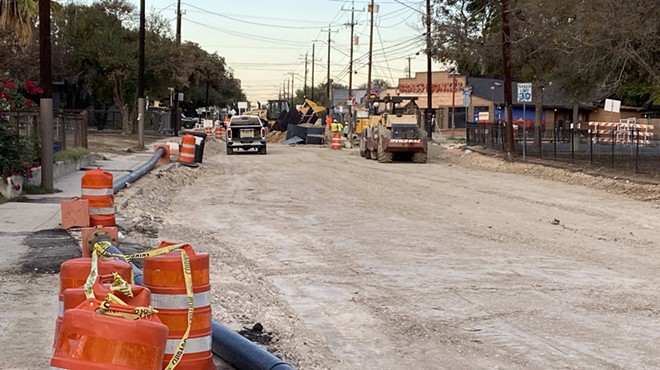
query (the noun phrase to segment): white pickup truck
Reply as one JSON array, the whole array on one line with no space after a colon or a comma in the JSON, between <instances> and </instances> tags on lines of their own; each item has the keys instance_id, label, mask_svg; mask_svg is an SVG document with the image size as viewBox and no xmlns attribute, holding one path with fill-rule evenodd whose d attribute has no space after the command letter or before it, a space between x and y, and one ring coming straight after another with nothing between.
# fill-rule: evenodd
<instances>
[{"instance_id":1,"label":"white pickup truck","mask_svg":"<svg viewBox=\"0 0 660 370\"><path fill-rule=\"evenodd\" d=\"M232 155L235 149L241 149L246 150L253 149L257 149L259 153L265 155L267 152L267 129L262 123L259 117L255 115L238 115L231 118L226 130L226 149L227 155Z\"/></svg>"}]
</instances>

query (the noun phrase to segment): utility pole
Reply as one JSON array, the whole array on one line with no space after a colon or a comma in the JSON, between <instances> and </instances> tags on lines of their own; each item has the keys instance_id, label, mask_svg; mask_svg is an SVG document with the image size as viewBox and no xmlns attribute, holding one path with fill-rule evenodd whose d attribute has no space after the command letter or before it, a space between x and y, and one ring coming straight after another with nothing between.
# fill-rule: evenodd
<instances>
[{"instance_id":1,"label":"utility pole","mask_svg":"<svg viewBox=\"0 0 660 370\"><path fill-rule=\"evenodd\" d=\"M365 98L366 108L369 108L369 100L371 92L372 84L371 78L372 74L372 62L373 40L374 13L375 9L374 8L374 0L371 0L371 4L369 5L370 19L370 33L369 48L368 67L368 71L367 92Z\"/></svg>"},{"instance_id":2,"label":"utility pole","mask_svg":"<svg viewBox=\"0 0 660 370\"><path fill-rule=\"evenodd\" d=\"M145 0L140 0L140 14L139 37L139 57L138 80L138 148L144 148L144 136L145 110L144 76L145 72Z\"/></svg>"},{"instance_id":3,"label":"utility pole","mask_svg":"<svg viewBox=\"0 0 660 370\"><path fill-rule=\"evenodd\" d=\"M330 70L331 66L330 62L331 60L330 56L331 50L331 29L329 26L328 31L328 44L327 51L328 55L327 62L327 95L329 103L328 111L332 106L331 93L331 89Z\"/></svg>"},{"instance_id":4,"label":"utility pole","mask_svg":"<svg viewBox=\"0 0 660 370\"><path fill-rule=\"evenodd\" d=\"M414 59L410 56L406 58L404 58L408 60L408 71L407 78L411 78L411 60Z\"/></svg>"},{"instance_id":5,"label":"utility pole","mask_svg":"<svg viewBox=\"0 0 660 370\"><path fill-rule=\"evenodd\" d=\"M304 83L303 98L306 99L307 97L307 85L308 67L308 53L306 53L305 56L305 68Z\"/></svg>"},{"instance_id":6,"label":"utility pole","mask_svg":"<svg viewBox=\"0 0 660 370\"><path fill-rule=\"evenodd\" d=\"M509 11L509 0L501 0L502 37L503 69L504 67L504 96L505 112L507 151L509 158L512 158L514 151L512 115L512 93L511 70L511 61L510 52L511 42L510 38Z\"/></svg>"},{"instance_id":7,"label":"utility pole","mask_svg":"<svg viewBox=\"0 0 660 370\"><path fill-rule=\"evenodd\" d=\"M330 77L331 59L331 32L338 32L338 30L332 31L330 27L327 29L328 34L327 45L328 43L327 51L328 55L327 66L327 97L329 104L328 109L328 113L331 107L333 102L332 95L332 81Z\"/></svg>"},{"instance_id":8,"label":"utility pole","mask_svg":"<svg viewBox=\"0 0 660 370\"><path fill-rule=\"evenodd\" d=\"M287 79L286 81L287 83L287 100L290 100L291 98L291 92L290 83L291 81Z\"/></svg>"},{"instance_id":9,"label":"utility pole","mask_svg":"<svg viewBox=\"0 0 660 370\"><path fill-rule=\"evenodd\" d=\"M425 126L429 139L432 139L431 120L433 108L432 107L432 66L431 53L432 49L431 40L431 9L430 0L426 0L426 21L427 61L427 105L425 121ZM452 98L455 94L455 81L452 86Z\"/></svg>"},{"instance_id":10,"label":"utility pole","mask_svg":"<svg viewBox=\"0 0 660 370\"><path fill-rule=\"evenodd\" d=\"M50 1L39 1L39 38L40 60L40 75L42 92L40 101L41 141L41 187L48 189L53 189L54 185L53 174L53 164L54 160L53 147L53 127L52 74L51 39L51 8Z\"/></svg>"},{"instance_id":11,"label":"utility pole","mask_svg":"<svg viewBox=\"0 0 660 370\"><path fill-rule=\"evenodd\" d=\"M295 95L294 82L295 75L298 73L294 72L287 73L291 75L291 81L290 79L291 85L291 96L290 94L291 105L293 108L294 104Z\"/></svg>"},{"instance_id":12,"label":"utility pole","mask_svg":"<svg viewBox=\"0 0 660 370\"><path fill-rule=\"evenodd\" d=\"M346 24L346 25L350 26L350 44L349 67L349 77L348 90L348 94L349 100L353 94L352 90L353 68L353 55L355 42L354 41L354 26L357 25L354 18L355 15L354 0L353 0L352 5L350 10L351 12L351 19L350 23ZM345 11L348 11L348 9L341 9Z\"/></svg>"},{"instance_id":13,"label":"utility pole","mask_svg":"<svg viewBox=\"0 0 660 370\"><path fill-rule=\"evenodd\" d=\"M176 85L174 88L174 97L171 112L171 123L173 130L174 136L178 136L179 132L179 118L178 109L179 91ZM177 0L177 17L176 32L176 36L177 54L179 51L178 47L181 45L181 0Z\"/></svg>"},{"instance_id":14,"label":"utility pole","mask_svg":"<svg viewBox=\"0 0 660 370\"><path fill-rule=\"evenodd\" d=\"M314 66L315 68L315 45L316 44L312 43L312 58L311 77L311 100L314 101L314 95L315 87L314 80L315 72Z\"/></svg>"}]
</instances>

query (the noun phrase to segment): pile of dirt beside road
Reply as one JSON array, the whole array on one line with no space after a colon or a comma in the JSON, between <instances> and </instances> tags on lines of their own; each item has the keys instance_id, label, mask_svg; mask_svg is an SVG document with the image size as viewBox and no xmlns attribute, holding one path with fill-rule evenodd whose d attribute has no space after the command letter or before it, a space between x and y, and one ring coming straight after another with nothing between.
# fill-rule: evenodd
<instances>
[{"instance_id":1,"label":"pile of dirt beside road","mask_svg":"<svg viewBox=\"0 0 660 370\"><path fill-rule=\"evenodd\" d=\"M565 183L580 185L595 189L603 190L610 193L624 195L632 199L649 202L660 205L660 187L656 184L658 180L652 177L641 174L615 172L604 168L589 168L561 162L531 158L527 162L519 158L512 161L508 160L503 153L490 150L480 150L476 152L463 144L452 141L443 141L442 143L429 145L429 158L438 161L448 162L458 166L488 171L492 172L518 174Z\"/></svg>"}]
</instances>

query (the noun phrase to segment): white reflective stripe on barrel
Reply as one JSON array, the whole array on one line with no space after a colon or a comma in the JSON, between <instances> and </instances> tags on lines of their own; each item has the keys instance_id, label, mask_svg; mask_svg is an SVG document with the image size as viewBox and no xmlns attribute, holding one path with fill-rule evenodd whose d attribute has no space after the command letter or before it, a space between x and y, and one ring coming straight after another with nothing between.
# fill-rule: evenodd
<instances>
[{"instance_id":1,"label":"white reflective stripe on barrel","mask_svg":"<svg viewBox=\"0 0 660 370\"><path fill-rule=\"evenodd\" d=\"M212 343L212 336L211 335L202 337L194 338L190 338L190 337L186 340L186 344L184 354L204 352L211 351ZM180 338L178 339L167 339L164 354L169 355L174 354L176 351L180 342Z\"/></svg>"},{"instance_id":2,"label":"white reflective stripe on barrel","mask_svg":"<svg viewBox=\"0 0 660 370\"><path fill-rule=\"evenodd\" d=\"M193 158L194 156L194 154L187 153L181 152L180 155L182 157L189 157Z\"/></svg>"},{"instance_id":3,"label":"white reflective stripe on barrel","mask_svg":"<svg viewBox=\"0 0 660 370\"><path fill-rule=\"evenodd\" d=\"M111 208L89 208L89 214L92 215L101 215L114 214L115 210L114 207L109 207Z\"/></svg>"},{"instance_id":4,"label":"white reflective stripe on barrel","mask_svg":"<svg viewBox=\"0 0 660 370\"><path fill-rule=\"evenodd\" d=\"M68 370L68 369L56 367L51 366L50 365L49 370Z\"/></svg>"},{"instance_id":5,"label":"white reflective stripe on barrel","mask_svg":"<svg viewBox=\"0 0 660 370\"><path fill-rule=\"evenodd\" d=\"M187 296L184 294L163 294L151 293L151 306L157 309L188 309L187 300ZM195 308L210 306L211 302L211 291L204 291L206 292L195 293L193 299Z\"/></svg>"},{"instance_id":6,"label":"white reflective stripe on barrel","mask_svg":"<svg viewBox=\"0 0 660 370\"><path fill-rule=\"evenodd\" d=\"M82 189L81 187L81 194L84 196L98 196L113 195L113 188L92 189L83 187Z\"/></svg>"},{"instance_id":7,"label":"white reflective stripe on barrel","mask_svg":"<svg viewBox=\"0 0 660 370\"><path fill-rule=\"evenodd\" d=\"M195 145L193 144L182 144L182 147L185 148L194 149L195 147Z\"/></svg>"},{"instance_id":8,"label":"white reflective stripe on barrel","mask_svg":"<svg viewBox=\"0 0 660 370\"><path fill-rule=\"evenodd\" d=\"M58 317L62 317L63 316L64 308L63 301L59 300L58 300L58 307L57 314L58 312Z\"/></svg>"}]
</instances>

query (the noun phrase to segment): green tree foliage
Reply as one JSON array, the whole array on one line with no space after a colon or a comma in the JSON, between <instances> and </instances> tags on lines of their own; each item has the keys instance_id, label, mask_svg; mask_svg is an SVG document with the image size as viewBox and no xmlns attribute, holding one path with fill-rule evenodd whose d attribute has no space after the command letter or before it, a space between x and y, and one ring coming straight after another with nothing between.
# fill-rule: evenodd
<instances>
[{"instance_id":1,"label":"green tree foliage","mask_svg":"<svg viewBox=\"0 0 660 370\"><path fill-rule=\"evenodd\" d=\"M617 0L589 0L585 1L559 0L544 2L528 0L515 0L510 13L513 75L516 80L534 81L536 97L542 95L542 88L549 80L564 91L571 100L582 102L597 92L616 91L624 98L624 104L639 105L652 100L660 84L660 10L656 0L642 0L630 2ZM433 22L433 57L441 62L458 67L459 72L478 77L502 77L501 60L501 43L499 2L490 0L435 0L435 12Z\"/></svg>"},{"instance_id":2,"label":"green tree foliage","mask_svg":"<svg viewBox=\"0 0 660 370\"><path fill-rule=\"evenodd\" d=\"M328 85L326 81L326 83L321 83L314 87L314 102L321 105L328 107L330 103L328 99L327 89ZM297 89L295 93L294 101L294 105L303 104L305 98L303 89ZM337 83L332 83L332 90L341 89L347 89L348 86ZM311 100L312 93L310 87L308 87L307 95L306 98Z\"/></svg>"},{"instance_id":3,"label":"green tree foliage","mask_svg":"<svg viewBox=\"0 0 660 370\"><path fill-rule=\"evenodd\" d=\"M61 77L77 88L72 92L80 95L76 101L93 104L102 110L114 104L123 115L123 132L130 133L136 129L138 33L137 12L133 5L125 0L104 0L88 6L74 3L68 4L56 19L56 43L59 48ZM170 87L178 87L187 99L185 104L191 109L204 106L206 82L210 84L209 105L223 105L245 97L227 68L223 57L205 51L198 45L189 41L178 46L173 38L169 21L159 16L148 17L146 26L145 69L145 94L152 100L170 101Z\"/></svg>"},{"instance_id":4,"label":"green tree foliage","mask_svg":"<svg viewBox=\"0 0 660 370\"><path fill-rule=\"evenodd\" d=\"M379 79L377 78L372 80L372 90L379 90L381 91L387 89L391 87L389 82L383 79ZM367 85L368 84L364 83L357 87L357 89L367 89Z\"/></svg>"}]
</instances>

